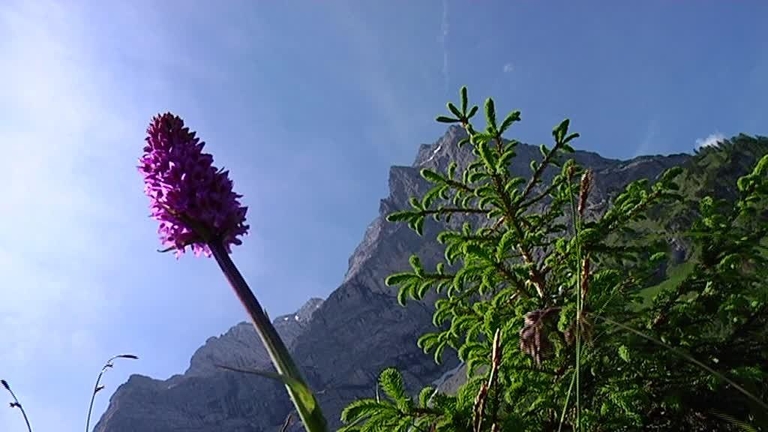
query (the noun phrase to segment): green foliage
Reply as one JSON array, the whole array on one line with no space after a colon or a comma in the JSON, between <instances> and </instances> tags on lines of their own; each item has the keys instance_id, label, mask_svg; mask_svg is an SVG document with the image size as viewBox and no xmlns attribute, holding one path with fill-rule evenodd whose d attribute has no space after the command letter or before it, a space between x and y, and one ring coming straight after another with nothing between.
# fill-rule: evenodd
<instances>
[{"instance_id":1,"label":"green foliage","mask_svg":"<svg viewBox=\"0 0 768 432\"><path fill-rule=\"evenodd\" d=\"M446 348L455 351L467 367L467 382L452 396L426 387L412 400L396 370L384 370L380 383L387 399L362 399L351 404L342 415L346 431L546 431L563 430L608 431L648 429L683 430L765 430L768 420L768 275L768 139L742 136L717 148L702 150L688 165L668 170L652 182L644 179L630 183L602 209L590 209L594 177L568 157L577 134L569 132L570 122L566 119L552 130L553 145L540 145L541 158L532 162L529 178L513 176L509 168L519 142L502 137L522 117L514 110L499 123L492 98L485 102L486 127L480 132L471 122L479 107L469 105L466 88L461 88L459 105L448 104L449 115L438 117L439 122L460 124L469 135L460 145L470 145L475 159L461 167L454 161L444 173L423 168L420 175L434 186L422 196L410 199L411 208L389 214L388 221L406 223L421 236L428 217L444 224L436 240L445 247L444 262L426 270L417 256L410 257L411 270L388 276L385 284L398 288L398 302L423 299L431 289L441 294L432 318L436 329L417 340L420 347L439 361ZM692 255L682 272L668 258L670 238L684 240ZM729 180L728 193L708 193L703 186L722 187ZM659 282L659 270L665 268L676 277ZM746 174L736 180L734 172Z\"/></svg>"},{"instance_id":2,"label":"green foliage","mask_svg":"<svg viewBox=\"0 0 768 432\"><path fill-rule=\"evenodd\" d=\"M414 428L418 429L437 422L448 412L455 408L455 404L447 403L446 398L436 397L436 409L430 408L434 392L432 388L423 389L415 402L406 392L402 376L396 369L386 369L380 375L379 384L385 395L386 399L362 399L354 402L345 408L341 415L342 421L349 424L341 428L338 432L376 432L380 431L407 432Z\"/></svg>"}]
</instances>

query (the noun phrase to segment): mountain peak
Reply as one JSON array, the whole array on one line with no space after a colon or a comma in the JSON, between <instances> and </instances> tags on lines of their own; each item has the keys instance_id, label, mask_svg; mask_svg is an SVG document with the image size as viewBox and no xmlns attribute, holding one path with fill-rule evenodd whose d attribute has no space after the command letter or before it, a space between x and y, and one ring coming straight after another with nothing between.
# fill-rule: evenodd
<instances>
[{"instance_id":1,"label":"mountain peak","mask_svg":"<svg viewBox=\"0 0 768 432\"><path fill-rule=\"evenodd\" d=\"M454 124L449 126L442 137L432 144L422 144L419 148L413 166L415 168L423 166L433 161L441 155L449 155L456 151L466 150L469 148L461 149L458 148L458 143L463 139L467 137L467 132L460 126Z\"/></svg>"}]
</instances>

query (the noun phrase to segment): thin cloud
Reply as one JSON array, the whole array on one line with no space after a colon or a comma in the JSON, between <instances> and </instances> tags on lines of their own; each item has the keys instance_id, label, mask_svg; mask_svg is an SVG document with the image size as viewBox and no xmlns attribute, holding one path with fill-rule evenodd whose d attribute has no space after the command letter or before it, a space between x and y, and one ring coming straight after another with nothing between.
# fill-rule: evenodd
<instances>
[{"instance_id":1,"label":"thin cloud","mask_svg":"<svg viewBox=\"0 0 768 432\"><path fill-rule=\"evenodd\" d=\"M55 358L56 368L67 368L86 360L83 356L101 355L94 335L104 323L116 294L108 291L105 272L121 254L102 250L111 247L112 233L100 230L114 220L114 210L93 191L95 180L83 172L89 161L98 163L103 142L93 142L111 131L120 134L124 129L103 103L105 95L114 94L93 71L101 70L89 56L89 41L81 29L87 27L83 16L72 2L3 2L0 8L0 47L6 67L0 68L0 96L6 109L0 117L0 136L6 161L3 199L0 203L0 225L6 228L0 238L0 273L4 276L0 289L0 323L3 329L3 351L0 357L0 373L13 383L31 411L36 412L35 426L41 429L57 429L62 423L47 394L33 364L43 370ZM18 411L0 409L0 430L18 430Z\"/></svg>"},{"instance_id":2,"label":"thin cloud","mask_svg":"<svg viewBox=\"0 0 768 432\"><path fill-rule=\"evenodd\" d=\"M706 137L702 139L703 138L696 139L695 143L697 148L699 148L716 145L717 143L725 140L726 138L724 135L718 132L715 132Z\"/></svg>"},{"instance_id":3,"label":"thin cloud","mask_svg":"<svg viewBox=\"0 0 768 432\"><path fill-rule=\"evenodd\" d=\"M514 72L515 68L513 63L509 62L504 65L502 71L506 74Z\"/></svg>"},{"instance_id":4,"label":"thin cloud","mask_svg":"<svg viewBox=\"0 0 768 432\"><path fill-rule=\"evenodd\" d=\"M404 143L409 142L408 127L409 120L400 105L395 87L386 72L386 68L377 54L378 39L374 37L366 24L359 16L352 7L341 7L331 1L331 10L341 27L353 35L350 39L353 43L358 56L361 69L359 76L363 83L363 88L368 94L374 104L381 112L383 116L390 125L396 142Z\"/></svg>"},{"instance_id":5,"label":"thin cloud","mask_svg":"<svg viewBox=\"0 0 768 432\"><path fill-rule=\"evenodd\" d=\"M648 154L654 146L654 143L658 138L660 131L660 125L658 119L654 118L648 121L643 138L639 145L636 148L633 157L643 156Z\"/></svg>"},{"instance_id":6,"label":"thin cloud","mask_svg":"<svg viewBox=\"0 0 768 432\"><path fill-rule=\"evenodd\" d=\"M90 88L87 70L81 66L83 59L77 51L78 42L67 26L77 26L77 20L52 3L44 15L32 2L15 9L2 9L0 19L6 34L2 48L7 63L13 67L0 69L0 80L3 84L2 97L7 106L13 107L12 121L3 124L0 133L9 166L11 182L7 182L3 200L0 204L0 222L2 226L15 228L5 231L0 246L2 267L20 277L24 285L4 284L0 289L4 299L0 308L6 320L33 318L47 307L55 307L67 290L66 283L49 272L49 266L87 252L92 239L86 221L98 216L99 203L91 201L86 185L77 173L81 158L88 153L84 133L100 119L99 110L90 103L89 96L95 94L95 89ZM23 345L32 343L24 333L5 334ZM55 260L35 256L40 252L54 250L57 256ZM60 328L60 324L42 321L32 326L51 326L52 332ZM33 281L24 277L25 267Z\"/></svg>"},{"instance_id":7,"label":"thin cloud","mask_svg":"<svg viewBox=\"0 0 768 432\"><path fill-rule=\"evenodd\" d=\"M449 68L449 53L447 45L447 41L449 34L448 0L442 0L442 10L441 33L440 38L442 51L443 55L442 74L444 85L444 90L446 94L449 92L450 79Z\"/></svg>"}]
</instances>

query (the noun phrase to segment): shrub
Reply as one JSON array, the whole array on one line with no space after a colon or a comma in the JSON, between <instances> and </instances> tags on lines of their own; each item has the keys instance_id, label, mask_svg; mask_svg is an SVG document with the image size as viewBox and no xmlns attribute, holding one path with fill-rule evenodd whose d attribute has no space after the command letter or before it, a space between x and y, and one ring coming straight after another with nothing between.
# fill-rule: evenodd
<instances>
[{"instance_id":1,"label":"shrub","mask_svg":"<svg viewBox=\"0 0 768 432\"><path fill-rule=\"evenodd\" d=\"M570 133L568 119L553 129L553 146L541 145L542 160L531 162L529 179L513 176L509 168L518 142L503 137L521 115L515 110L498 123L492 98L485 102L486 129L478 131L471 122L479 107L469 107L466 88L461 89L459 107L449 102L449 115L436 118L441 123L459 123L469 134L459 145L470 145L475 158L465 167L452 162L444 173L422 168L421 175L434 186L425 195L410 198L411 208L390 214L387 221L407 224L421 236L427 218L445 222L437 240L446 247L444 260L433 269L425 269L416 255L410 258L412 270L388 276L386 283L399 288L399 303L421 299L432 289L441 294L434 313L435 331L422 336L417 344L439 361L445 349L455 350L466 365L467 381L451 396L427 386L414 398L405 390L401 374L392 368L382 372L379 381L385 397L353 401L342 413L343 431L517 431L726 430L766 428L768 407L763 401L768 394L768 270L767 260L768 156L762 156L749 174L737 180L735 201L695 195L683 187L697 171L675 166L653 182L643 179L630 184L601 212L587 210L594 176L567 157L578 134ZM672 235L683 237L694 253L685 264L667 270L675 276L658 284L659 269L670 265L668 240ZM684 215L693 221L683 233L662 231ZM768 154L768 144L749 145Z\"/></svg>"}]
</instances>

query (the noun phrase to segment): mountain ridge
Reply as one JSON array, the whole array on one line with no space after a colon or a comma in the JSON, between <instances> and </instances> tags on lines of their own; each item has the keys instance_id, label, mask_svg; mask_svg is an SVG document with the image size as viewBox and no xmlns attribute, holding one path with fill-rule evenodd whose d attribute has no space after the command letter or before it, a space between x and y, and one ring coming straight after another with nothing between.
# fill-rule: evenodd
<instances>
[{"instance_id":1,"label":"mountain ridge","mask_svg":"<svg viewBox=\"0 0 768 432\"><path fill-rule=\"evenodd\" d=\"M244 321L237 324L221 335L208 338L203 346L197 349L190 360L190 365L183 375L188 376L209 375L215 372L217 364L225 364L229 366L242 368L253 367L263 368L270 365L270 359L268 354L261 344L251 322ZM322 304L323 300L319 298L311 298L294 313L280 316L273 320L274 325L287 347L291 347L297 336L308 324L314 313Z\"/></svg>"},{"instance_id":2,"label":"mountain ridge","mask_svg":"<svg viewBox=\"0 0 768 432\"><path fill-rule=\"evenodd\" d=\"M432 221L426 223L424 237L419 237L405 225L386 222L385 217L390 212L407 208L409 197L422 194L430 187L418 174L421 168L443 171L452 159L465 166L472 158L468 145L460 148L456 144L467 135L463 129L452 125L436 143L420 145L412 166L392 166L389 172L389 195L380 201L379 216L367 226L363 238L350 257L348 270L340 286L314 307L300 329L293 333L284 329L286 342L315 391L332 427L337 427L340 410L354 398L374 396L377 375L385 367L396 367L402 371L408 388L414 391L439 380L455 382L452 378L460 366L455 355L447 355L439 366L416 346L417 337L431 329L434 295L402 307L396 303L396 290L386 287L383 280L388 274L408 268L408 257L417 252L426 268L433 267L442 257L442 248L434 239L441 226ZM211 360L259 363L266 367L263 360L253 361L261 345L250 325L240 323L218 338L210 338L191 358L187 376L161 381L135 375L115 391L108 408L95 428L96 432L164 431L234 432L277 430L292 408L282 385L263 378L210 369ZM597 153L578 151L572 156L579 164L595 169L596 187L593 196L597 206L605 206L611 196L631 181L641 178L653 179L667 168L685 163L693 155L643 156L624 161L604 158ZM512 166L513 174L528 177L530 161L542 158L538 147L520 144ZM221 345L229 356L206 355L208 343ZM290 322L291 314L275 319L276 326Z\"/></svg>"}]
</instances>

